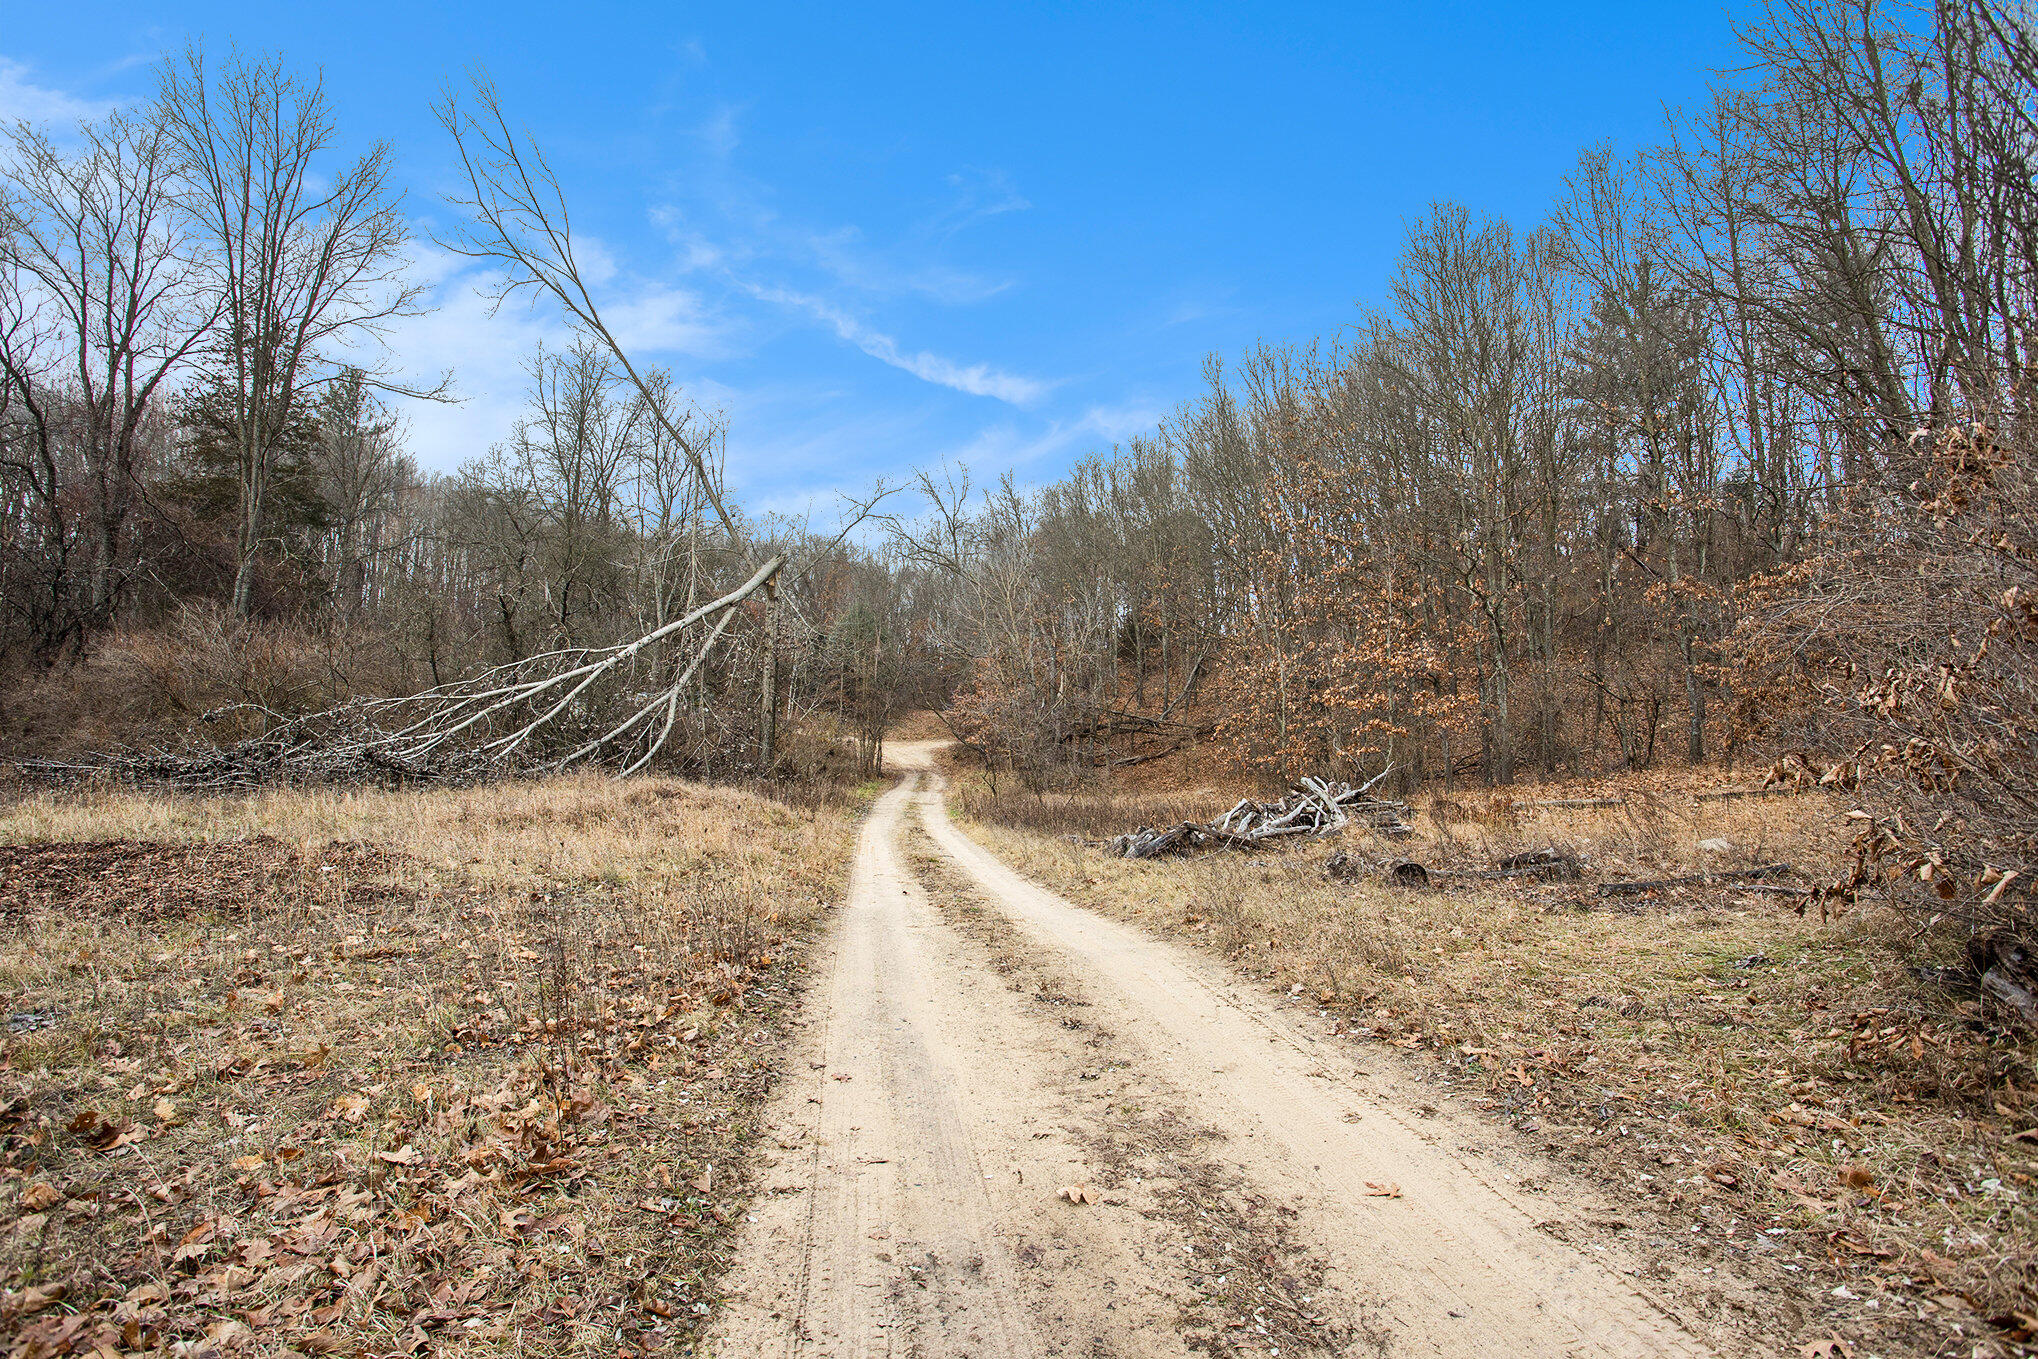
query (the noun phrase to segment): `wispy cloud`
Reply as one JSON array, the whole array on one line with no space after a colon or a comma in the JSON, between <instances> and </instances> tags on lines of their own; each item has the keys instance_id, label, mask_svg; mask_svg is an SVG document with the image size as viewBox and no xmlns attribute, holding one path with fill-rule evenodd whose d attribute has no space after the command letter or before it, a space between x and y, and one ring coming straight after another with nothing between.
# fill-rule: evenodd
<instances>
[{"instance_id":1,"label":"wispy cloud","mask_svg":"<svg viewBox=\"0 0 2038 1359\"><path fill-rule=\"evenodd\" d=\"M919 296L945 306L969 306L1011 290L1017 282L1007 271L960 265L945 257L956 237L973 225L1032 207L1002 170L971 167L945 175L946 194L930 184L939 205L900 229L894 239L874 241L857 223L803 221L782 212L774 187L749 177L738 164L746 106L724 101L678 127L678 144L694 146L698 153L688 173L672 180L669 199L653 208L652 218L685 252L685 265L697 268L703 260L750 262L752 275L792 282L810 292L846 290L873 301Z\"/></svg>"},{"instance_id":2,"label":"wispy cloud","mask_svg":"<svg viewBox=\"0 0 2038 1359\"><path fill-rule=\"evenodd\" d=\"M1073 417L1049 421L1044 427L1023 427L1017 422L1003 421L982 428L966 440L940 452L936 463L1022 473L1041 463L1113 445L1156 426L1162 415L1159 409L1140 405L1120 406L1092 405Z\"/></svg>"},{"instance_id":3,"label":"wispy cloud","mask_svg":"<svg viewBox=\"0 0 2038 1359\"><path fill-rule=\"evenodd\" d=\"M795 253L801 262L822 270L837 284L874 297L891 297L914 293L944 305L966 305L986 300L1014 287L1013 279L955 267L910 253L907 261L893 260L867 248L858 228L841 227L825 231L809 231L797 240Z\"/></svg>"},{"instance_id":4,"label":"wispy cloud","mask_svg":"<svg viewBox=\"0 0 2038 1359\"><path fill-rule=\"evenodd\" d=\"M398 357L409 376L425 381L450 370L458 399L455 403L405 402L411 446L421 463L434 470L449 471L506 437L525 406L528 386L527 359L539 345L561 350L572 342L573 333L551 307L534 307L514 298L492 312L485 293L499 278L447 252L425 247L415 258L412 276L432 287L433 310L397 323L384 338L387 352ZM618 299L604 304L604 316L627 351L654 359L723 357L729 352L731 324L689 290L634 279L614 269L604 293Z\"/></svg>"},{"instance_id":5,"label":"wispy cloud","mask_svg":"<svg viewBox=\"0 0 2038 1359\"><path fill-rule=\"evenodd\" d=\"M725 161L733 155L741 141L740 121L742 110L740 106L732 104L721 104L692 129L692 133L707 153L716 159Z\"/></svg>"},{"instance_id":6,"label":"wispy cloud","mask_svg":"<svg viewBox=\"0 0 2038 1359\"><path fill-rule=\"evenodd\" d=\"M1022 407L1036 401L1052 388L1052 383L1002 371L986 363L964 364L927 351L908 352L892 337L874 329L825 299L782 288L745 284L746 290L759 300L800 309L828 325L841 338L877 360L936 385Z\"/></svg>"},{"instance_id":7,"label":"wispy cloud","mask_svg":"<svg viewBox=\"0 0 2038 1359\"><path fill-rule=\"evenodd\" d=\"M973 169L948 175L948 184L957 191L954 201L936 214L923 227L924 234L942 240L947 240L974 224L1010 213L1029 210L1033 205L1015 189L1005 171L994 169Z\"/></svg>"},{"instance_id":8,"label":"wispy cloud","mask_svg":"<svg viewBox=\"0 0 2038 1359\"><path fill-rule=\"evenodd\" d=\"M117 106L117 101L88 99L35 82L31 67L7 57L0 57L0 122L25 121L36 124L66 125L102 117Z\"/></svg>"}]
</instances>

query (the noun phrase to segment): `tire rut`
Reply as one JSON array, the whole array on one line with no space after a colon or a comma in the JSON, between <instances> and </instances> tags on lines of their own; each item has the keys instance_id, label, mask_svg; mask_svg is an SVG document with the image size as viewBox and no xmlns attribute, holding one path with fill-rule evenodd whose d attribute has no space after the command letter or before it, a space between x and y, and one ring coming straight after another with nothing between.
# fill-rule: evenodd
<instances>
[{"instance_id":1,"label":"tire rut","mask_svg":"<svg viewBox=\"0 0 2038 1359\"><path fill-rule=\"evenodd\" d=\"M1689 1356L1713 1352L1669 1308L1599 1256L1554 1238L1555 1220L1597 1209L1551 1197L1531 1205L1453 1147L1487 1135L1474 1119L1417 1117L1422 1104L1208 961L1071 905L1018 875L951 824L939 789L922 783L930 746L893 747L906 778L877 801L860 839L849 893L817 958L808 1027L772 1113L773 1150L707 1345L713 1355L994 1356L1368 1353L1452 1356ZM910 809L942 862L929 865L932 895L905 863L897 839ZM1100 1186L1103 1202L1078 1207L1054 1197L1061 1184ZM1371 1195L1367 1183L1396 1182L1401 1198Z\"/></svg>"},{"instance_id":2,"label":"tire rut","mask_svg":"<svg viewBox=\"0 0 2038 1359\"><path fill-rule=\"evenodd\" d=\"M1529 1204L1448 1147L1480 1142L1484 1129L1446 1114L1418 1117L1418 1101L1394 1099L1391 1083L1357 1067L1337 1046L1321 1042L1268 1000L1188 951L1081 909L1020 876L953 825L938 787L914 796L932 840L1028 938L1074 970L1111 1024L1173 1088L1199 1123L1224 1129L1242 1175L1273 1197L1302 1208L1301 1235L1333 1261L1330 1283L1351 1313L1365 1313L1392 1353L1439 1355L1695 1356L1714 1352L1664 1300L1584 1251L1554 1239L1546 1228L1579 1209L1558 1199Z\"/></svg>"}]
</instances>

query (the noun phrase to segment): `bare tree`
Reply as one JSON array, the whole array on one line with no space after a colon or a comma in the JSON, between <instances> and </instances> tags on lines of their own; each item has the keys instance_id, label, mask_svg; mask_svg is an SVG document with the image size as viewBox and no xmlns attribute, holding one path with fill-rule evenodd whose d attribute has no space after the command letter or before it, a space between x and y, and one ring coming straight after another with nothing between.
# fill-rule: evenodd
<instances>
[{"instance_id":1,"label":"bare tree","mask_svg":"<svg viewBox=\"0 0 2038 1359\"><path fill-rule=\"evenodd\" d=\"M203 261L219 303L220 325L210 357L233 397L230 415L239 464L240 508L232 608L247 613L256 560L266 540L266 501L278 440L303 392L335 376L336 351L374 339L390 321L420 312L424 286L407 278L408 231L398 192L390 185L391 147L378 142L346 169L328 172L318 164L335 143L334 120L322 83L285 70L279 57L253 58L234 52L219 70L209 69L203 49L194 46L161 67L158 98L163 117L181 152L184 204L204 242ZM386 373L368 370L374 385L390 386ZM441 394L445 385L412 394Z\"/></svg>"},{"instance_id":2,"label":"bare tree","mask_svg":"<svg viewBox=\"0 0 2038 1359\"><path fill-rule=\"evenodd\" d=\"M482 73L473 75L470 105L448 90L435 109L441 123L453 139L467 182L466 194L453 200L471 218L463 230L440 240L442 247L472 259L487 261L504 271L492 299L496 304L525 291L549 295L576 325L612 354L666 436L687 458L724 530L735 540L741 536L698 447L646 374L641 374L603 318L582 274L573 239L570 212L556 176L539 146L512 128L493 83Z\"/></svg>"},{"instance_id":3,"label":"bare tree","mask_svg":"<svg viewBox=\"0 0 2038 1359\"><path fill-rule=\"evenodd\" d=\"M733 545L743 539L696 440L673 415L668 393L659 391L634 363L604 320L582 273L573 240L570 213L558 180L540 148L511 126L494 85L479 72L472 79L471 103L464 104L449 89L436 110L454 143L467 180L467 193L456 201L470 216L466 228L440 244L469 258L488 261L503 270L495 302L525 290L550 296L578 326L608 349L643 400L662 437L685 456L702 493ZM773 762L780 700L777 666L779 624L776 571L765 573L758 584L766 598L759 701L759 762L768 769Z\"/></svg>"},{"instance_id":4,"label":"bare tree","mask_svg":"<svg viewBox=\"0 0 2038 1359\"><path fill-rule=\"evenodd\" d=\"M35 472L30 479L55 515L61 488L50 423L65 410L84 478L90 541L89 578L81 626L94 626L112 618L124 578L121 543L139 493L138 455L149 405L206 336L218 311L189 255L187 233L176 201L178 156L173 134L163 117L120 113L80 128L81 143L75 151L61 150L46 132L22 123L6 134L6 159L0 170L15 190L0 206L0 271L5 271L11 324L0 344L0 376L33 429Z\"/></svg>"}]
</instances>

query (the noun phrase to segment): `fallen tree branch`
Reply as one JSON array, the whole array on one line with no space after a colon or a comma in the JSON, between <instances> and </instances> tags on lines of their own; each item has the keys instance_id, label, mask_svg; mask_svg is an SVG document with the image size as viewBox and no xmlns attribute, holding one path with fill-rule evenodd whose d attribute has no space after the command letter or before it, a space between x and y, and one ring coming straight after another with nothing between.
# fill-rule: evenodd
<instances>
[{"instance_id":1,"label":"fallen tree branch","mask_svg":"<svg viewBox=\"0 0 2038 1359\"><path fill-rule=\"evenodd\" d=\"M1739 799L1798 795L1801 790L1794 788L1772 786L1768 787L1701 791L1694 794L1695 801L1702 802Z\"/></svg>"},{"instance_id":2,"label":"fallen tree branch","mask_svg":"<svg viewBox=\"0 0 2038 1359\"><path fill-rule=\"evenodd\" d=\"M102 775L199 791L240 789L278 783L387 782L466 782L519 769L555 770L622 754L629 773L641 768L663 748L673 728L682 691L721 640L740 605L762 590L784 565L784 556L774 556L739 587L633 640L602 648L571 648L536 656L443 686L396 698L361 700L300 717L278 720L265 732L232 745L194 750L125 752L86 762L27 761L17 766L28 776L61 781ZM677 676L642 698L634 713L559 756L533 759L527 750L568 713L584 716L586 697L598 682L616 677L650 648L718 615L716 623ZM635 746L661 709L667 721L641 752ZM215 720L233 709L206 715Z\"/></svg>"},{"instance_id":3,"label":"fallen tree branch","mask_svg":"<svg viewBox=\"0 0 2038 1359\"><path fill-rule=\"evenodd\" d=\"M1393 771L1391 766L1358 787L1305 776L1279 801L1265 804L1243 798L1214 823L1185 823L1159 829L1143 827L1106 843L1106 851L1120 857L1143 858L1207 847L1251 848L1266 840L1295 835L1324 835L1336 833L1357 819L1389 838L1403 838L1413 833L1403 818L1408 810L1405 803L1372 797L1369 792Z\"/></svg>"}]
</instances>

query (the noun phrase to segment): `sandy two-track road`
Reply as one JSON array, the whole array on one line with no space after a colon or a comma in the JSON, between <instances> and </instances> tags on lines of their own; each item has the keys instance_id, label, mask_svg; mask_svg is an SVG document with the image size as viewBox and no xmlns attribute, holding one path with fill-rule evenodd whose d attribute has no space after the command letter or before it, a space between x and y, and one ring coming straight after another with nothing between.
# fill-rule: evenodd
<instances>
[{"instance_id":1,"label":"sandy two-track road","mask_svg":"<svg viewBox=\"0 0 2038 1359\"><path fill-rule=\"evenodd\" d=\"M1574 1191L1522 1196L1476 1147L1493 1129L1424 1104L1418 1088L1284 1007L1182 949L1075 907L1018 876L952 826L927 767L929 746L894 748L905 780L881 798L862 833L848 898L819 962L806 1033L771 1120L775 1143L710 1342L714 1355L1145 1355L1250 1352L1479 1356L1650 1356L1711 1354L1722 1337L1694 1329L1636 1283L1606 1246L1566 1244L1563 1226L1605 1211ZM1070 1203L1062 1187L1089 1187L1097 1203Z\"/></svg>"}]
</instances>

